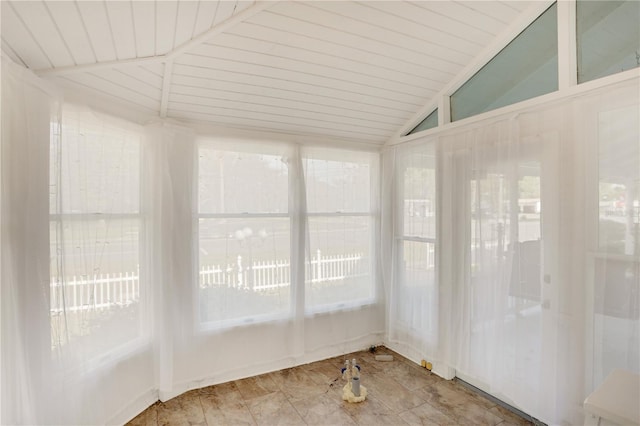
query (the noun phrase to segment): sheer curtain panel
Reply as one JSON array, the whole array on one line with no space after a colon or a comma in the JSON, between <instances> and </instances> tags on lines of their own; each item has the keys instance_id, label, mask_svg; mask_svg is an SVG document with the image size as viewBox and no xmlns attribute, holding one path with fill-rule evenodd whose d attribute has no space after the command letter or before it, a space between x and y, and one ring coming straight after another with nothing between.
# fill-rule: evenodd
<instances>
[{"instance_id":1,"label":"sheer curtain panel","mask_svg":"<svg viewBox=\"0 0 640 426\"><path fill-rule=\"evenodd\" d=\"M456 127L395 149L395 255L390 287L388 325L390 343L414 358L422 357L445 364L457 376L549 424L581 424L584 420L583 401L614 368L640 372L639 339L640 273L639 235L640 122L638 78L632 79L520 111ZM434 263L419 247L430 242L429 214L415 207L429 200L432 176L436 176L437 228L435 275L426 274ZM435 143L435 175L430 158Z\"/></svg>"},{"instance_id":2,"label":"sheer curtain panel","mask_svg":"<svg viewBox=\"0 0 640 426\"><path fill-rule=\"evenodd\" d=\"M49 333L49 255L48 206L49 184L49 148L51 131L59 131L59 99L54 90L30 72L11 63L2 57L2 114L0 219L1 223L1 304L0 411L2 424L39 424L48 420L47 413L54 407L49 398L51 390L51 347Z\"/></svg>"}]
</instances>

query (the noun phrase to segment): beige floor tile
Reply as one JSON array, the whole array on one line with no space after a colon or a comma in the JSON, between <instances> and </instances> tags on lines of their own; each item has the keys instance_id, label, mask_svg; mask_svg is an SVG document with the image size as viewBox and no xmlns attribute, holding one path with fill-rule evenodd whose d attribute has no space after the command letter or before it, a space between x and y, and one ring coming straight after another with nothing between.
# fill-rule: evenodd
<instances>
[{"instance_id":1,"label":"beige floor tile","mask_svg":"<svg viewBox=\"0 0 640 426\"><path fill-rule=\"evenodd\" d=\"M199 397L198 391L190 391L163 403L157 404L158 421L158 425L163 426L177 426L200 425L206 425L203 409Z\"/></svg>"},{"instance_id":2,"label":"beige floor tile","mask_svg":"<svg viewBox=\"0 0 640 426\"><path fill-rule=\"evenodd\" d=\"M471 395L461 386L449 381L443 381L436 384L415 391L431 405L460 424L487 425L496 425L504 420L489 411L488 405L493 403L487 400L486 405L481 405L476 395Z\"/></svg>"},{"instance_id":3,"label":"beige floor tile","mask_svg":"<svg viewBox=\"0 0 640 426\"><path fill-rule=\"evenodd\" d=\"M356 423L346 410L342 407L343 403L342 399L338 396L333 394L324 394L319 396L315 396L307 399L297 401L292 403L307 425L356 425Z\"/></svg>"},{"instance_id":4,"label":"beige floor tile","mask_svg":"<svg viewBox=\"0 0 640 426\"><path fill-rule=\"evenodd\" d=\"M531 424L531 422L512 412L500 406L496 405L496 406L490 409L489 411L494 414L501 418L506 422L500 424L500 426L515 425L522 426L526 426Z\"/></svg>"},{"instance_id":5,"label":"beige floor tile","mask_svg":"<svg viewBox=\"0 0 640 426\"><path fill-rule=\"evenodd\" d=\"M295 401L308 398L319 395L325 392L323 388L317 385L311 378L307 372L307 367L298 367L283 370L269 374L273 381L290 401Z\"/></svg>"},{"instance_id":6,"label":"beige floor tile","mask_svg":"<svg viewBox=\"0 0 640 426\"><path fill-rule=\"evenodd\" d=\"M278 391L261 397L251 399L247 402L250 411L257 424L261 426L292 425L303 425L304 421L282 392Z\"/></svg>"},{"instance_id":7,"label":"beige floor tile","mask_svg":"<svg viewBox=\"0 0 640 426\"><path fill-rule=\"evenodd\" d=\"M205 419L208 425L218 425L222 426L229 425L255 425L255 422L243 398L234 382L223 384L200 389L200 399L204 412Z\"/></svg>"},{"instance_id":8,"label":"beige floor tile","mask_svg":"<svg viewBox=\"0 0 640 426\"><path fill-rule=\"evenodd\" d=\"M158 403L155 403L133 419L126 425L131 426L156 426L158 423L158 416L157 407Z\"/></svg>"},{"instance_id":9,"label":"beige floor tile","mask_svg":"<svg viewBox=\"0 0 640 426\"><path fill-rule=\"evenodd\" d=\"M403 362L399 362L384 370L384 373L399 383L410 391L414 391L427 386L436 384L444 380L418 365L413 365Z\"/></svg>"},{"instance_id":10,"label":"beige floor tile","mask_svg":"<svg viewBox=\"0 0 640 426\"><path fill-rule=\"evenodd\" d=\"M455 425L459 422L427 403L422 405L400 414L399 415L407 424L412 425Z\"/></svg>"},{"instance_id":11,"label":"beige floor tile","mask_svg":"<svg viewBox=\"0 0 640 426\"><path fill-rule=\"evenodd\" d=\"M416 407L426 402L421 395L413 391L410 391L392 378L383 373L377 373L368 376L363 374L362 383L368 390L370 395L382 401L396 414Z\"/></svg>"},{"instance_id":12,"label":"beige floor tile","mask_svg":"<svg viewBox=\"0 0 640 426\"><path fill-rule=\"evenodd\" d=\"M357 424L362 425L370 425L374 426L379 425L391 425L396 426L405 424L404 420L400 419L398 415L395 413L381 401L369 395L365 401L358 403L353 403L343 402L342 408L352 417Z\"/></svg>"},{"instance_id":13,"label":"beige floor tile","mask_svg":"<svg viewBox=\"0 0 640 426\"><path fill-rule=\"evenodd\" d=\"M275 392L280 389L269 374L265 374L263 375L257 376L235 381L235 385L242 396L244 400L250 400L254 398L261 397Z\"/></svg>"},{"instance_id":14,"label":"beige floor tile","mask_svg":"<svg viewBox=\"0 0 640 426\"><path fill-rule=\"evenodd\" d=\"M379 347L375 353L358 352L254 377L191 391L164 403L156 403L130 422L130 426L185 425L338 425L454 425L526 426L532 424L455 381L445 381L407 359L384 347ZM345 360L353 358L360 364L362 385L368 388L369 395L363 403L350 403L342 401L342 389L345 384L340 372ZM391 354L395 359L390 362L375 361L375 354Z\"/></svg>"}]
</instances>

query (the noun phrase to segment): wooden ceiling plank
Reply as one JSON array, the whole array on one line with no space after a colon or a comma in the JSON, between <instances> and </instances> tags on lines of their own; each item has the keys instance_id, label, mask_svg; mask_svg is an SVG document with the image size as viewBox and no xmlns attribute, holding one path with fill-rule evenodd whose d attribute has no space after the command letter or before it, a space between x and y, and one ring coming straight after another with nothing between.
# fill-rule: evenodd
<instances>
[{"instance_id":1,"label":"wooden ceiling plank","mask_svg":"<svg viewBox=\"0 0 640 426\"><path fill-rule=\"evenodd\" d=\"M137 49L132 10L132 4L128 2L115 1L117 2L110 1L105 3L107 9L109 21L113 36L116 53L118 59L128 59L137 57Z\"/></svg>"},{"instance_id":2,"label":"wooden ceiling plank","mask_svg":"<svg viewBox=\"0 0 640 426\"><path fill-rule=\"evenodd\" d=\"M377 107L353 101L323 96L307 92L299 92L267 86L248 85L244 83L236 83L228 81L219 81L176 75L174 70L172 82L172 93L190 94L220 99L244 100L250 97L255 101L267 104L282 105L304 109L311 109L315 108L329 112L336 111L343 115L369 119L392 124L402 124L408 113L394 110L386 107Z\"/></svg>"},{"instance_id":3,"label":"wooden ceiling plank","mask_svg":"<svg viewBox=\"0 0 640 426\"><path fill-rule=\"evenodd\" d=\"M200 2L190 1L181 1L178 2L176 31L174 36L173 47L174 48L188 41L193 38L194 28L199 8Z\"/></svg>"},{"instance_id":4,"label":"wooden ceiling plank","mask_svg":"<svg viewBox=\"0 0 640 426\"><path fill-rule=\"evenodd\" d=\"M383 30L395 32L420 41L426 45L431 46L437 46L461 53L467 55L472 55L483 45L479 41L466 39L458 35L447 34L430 27L393 15L384 12L365 2L358 3L354 2L348 2L322 3L314 3L314 6L320 7L325 10L345 16L353 17L358 21Z\"/></svg>"},{"instance_id":5,"label":"wooden ceiling plank","mask_svg":"<svg viewBox=\"0 0 640 426\"><path fill-rule=\"evenodd\" d=\"M276 79L260 75L255 75L220 69L212 70L184 65L174 64L174 83L196 87L200 86L213 88L222 87L229 84L244 91L267 91L274 96L287 96L293 99L302 99L309 98L319 103L334 104L340 104L347 108L361 109L377 114L388 115L396 117L404 117L408 114L412 114L416 110L413 106L393 101L383 100L368 93L359 94L290 80Z\"/></svg>"},{"instance_id":6,"label":"wooden ceiling plank","mask_svg":"<svg viewBox=\"0 0 640 426\"><path fill-rule=\"evenodd\" d=\"M403 123L378 120L374 117L368 117L362 114L355 114L350 111L341 111L335 108L301 102L282 101L256 96L247 97L236 93L213 93L217 97L207 95L207 91L199 92L194 88L174 86L171 95L171 101L191 104L224 108L234 108L239 110L267 112L311 118L318 118L326 120L332 120L336 122L351 123L376 129L395 130L399 124ZM186 94L180 92L192 92Z\"/></svg>"},{"instance_id":7,"label":"wooden ceiling plank","mask_svg":"<svg viewBox=\"0 0 640 426\"><path fill-rule=\"evenodd\" d=\"M176 25L178 2L174 0L170 1L156 1L155 15L156 19L155 38L155 55L164 55L171 51L174 47L174 40Z\"/></svg>"},{"instance_id":8,"label":"wooden ceiling plank","mask_svg":"<svg viewBox=\"0 0 640 426\"><path fill-rule=\"evenodd\" d=\"M102 2L78 1L76 3L78 7L98 62L116 61L117 59L109 23L105 11L105 7Z\"/></svg>"},{"instance_id":9,"label":"wooden ceiling plank","mask_svg":"<svg viewBox=\"0 0 640 426\"><path fill-rule=\"evenodd\" d=\"M343 63L351 63L356 66L369 68L378 68L392 72L402 79L404 75L434 81L447 82L456 74L409 63L405 63L363 50L348 47L305 35L292 36L291 32L274 29L265 26L244 22L223 35L227 36L232 35L244 37L248 37L261 43L269 42L294 49L293 53L300 49L315 53L320 60L326 55Z\"/></svg>"},{"instance_id":10,"label":"wooden ceiling plank","mask_svg":"<svg viewBox=\"0 0 640 426\"><path fill-rule=\"evenodd\" d=\"M137 1L133 0L131 3L133 19L134 31L136 46L136 51L137 57L149 57L154 56L156 51L155 44L155 28L156 24L155 13L155 7L154 2L144 1Z\"/></svg>"},{"instance_id":11,"label":"wooden ceiling plank","mask_svg":"<svg viewBox=\"0 0 640 426\"><path fill-rule=\"evenodd\" d=\"M409 108L414 110L418 103L417 96L408 96L389 90L341 81L322 76L316 76L289 70L277 69L255 64L249 64L217 58L207 58L185 55L175 62L199 68L210 75L217 70L222 70L258 76L267 77L279 82L277 87L286 86L287 82L293 82L311 87L316 87L328 91L341 91L351 96L356 97L369 98L375 105L395 107L401 109Z\"/></svg>"},{"instance_id":12,"label":"wooden ceiling plank","mask_svg":"<svg viewBox=\"0 0 640 426\"><path fill-rule=\"evenodd\" d=\"M45 52L54 67L75 65L74 60L44 2L40 2L23 1L25 2L11 2L14 9L35 39Z\"/></svg>"},{"instance_id":13,"label":"wooden ceiling plank","mask_svg":"<svg viewBox=\"0 0 640 426\"><path fill-rule=\"evenodd\" d=\"M214 20L219 4L219 0L210 0L212 1L201 0L199 3L199 7L191 38L194 38L198 36L211 28L211 25Z\"/></svg>"},{"instance_id":14,"label":"wooden ceiling plank","mask_svg":"<svg viewBox=\"0 0 640 426\"><path fill-rule=\"evenodd\" d=\"M204 33L177 47L166 56L171 59L176 58L184 53L189 52L192 48L196 47L209 40L213 37L223 32L240 22L270 7L278 1L269 1L257 2L250 7L240 12L217 24ZM221 2L222 4L226 2Z\"/></svg>"},{"instance_id":15,"label":"wooden ceiling plank","mask_svg":"<svg viewBox=\"0 0 640 426\"><path fill-rule=\"evenodd\" d=\"M249 68L258 66L270 69L270 74L291 72L304 74L313 80L341 82L360 87L364 90L380 90L388 92L390 95L411 98L420 97L420 93L429 89L415 87L409 84L378 77L366 75L353 71L340 69L329 66L275 56L269 54L244 51L224 46L203 45L197 48L193 49L193 53L180 59L182 63L188 56L193 64L206 66L214 61L221 59L241 63Z\"/></svg>"},{"instance_id":16,"label":"wooden ceiling plank","mask_svg":"<svg viewBox=\"0 0 640 426\"><path fill-rule=\"evenodd\" d=\"M303 21L320 22L325 25L336 30L370 39L385 45L385 50L394 48L405 49L412 51L419 55L426 51L430 55L461 66L467 63L471 58L470 54L465 54L437 45L433 44L393 31L347 17L335 12L321 8L321 6L330 7L320 2L302 3L277 5L273 7L273 11L285 16L289 16ZM338 4L332 2L331 5Z\"/></svg>"},{"instance_id":17,"label":"wooden ceiling plank","mask_svg":"<svg viewBox=\"0 0 640 426\"><path fill-rule=\"evenodd\" d=\"M100 76L87 73L83 73L70 76L64 76L64 79L86 87L91 88L129 102L157 112L159 108L159 102L148 97L146 95L140 94L120 85L107 80Z\"/></svg>"},{"instance_id":18,"label":"wooden ceiling plank","mask_svg":"<svg viewBox=\"0 0 640 426\"><path fill-rule=\"evenodd\" d=\"M92 74L110 82L111 82L134 92L145 96L156 101L160 101L161 97L161 88L152 85L142 80L140 80L120 70L105 69L107 70L102 70L94 71Z\"/></svg>"},{"instance_id":19,"label":"wooden ceiling plank","mask_svg":"<svg viewBox=\"0 0 640 426\"><path fill-rule=\"evenodd\" d=\"M334 123L325 123L313 120L291 117L283 117L275 115L258 113L234 115L230 110L223 108L217 108L198 106L192 106L184 104L176 104L171 101L169 109L168 117L181 117L206 116L219 119L225 118L221 122L236 123L243 123L250 125L254 122L271 123L276 129L284 127L293 126L306 129L308 131L314 130L321 134L328 131L335 131L339 132L343 135L350 135L350 137L368 138L375 139L380 138L382 132L376 132L367 128L359 128L349 125L345 125Z\"/></svg>"},{"instance_id":20,"label":"wooden ceiling plank","mask_svg":"<svg viewBox=\"0 0 640 426\"><path fill-rule=\"evenodd\" d=\"M74 59L76 65L96 62L96 56L87 35L82 18L74 2L62 1L57 2L48 2L47 6L53 18L58 24L58 28Z\"/></svg>"},{"instance_id":21,"label":"wooden ceiling plank","mask_svg":"<svg viewBox=\"0 0 640 426\"><path fill-rule=\"evenodd\" d=\"M313 39L323 43L353 52L360 52L355 56L377 57L381 60L409 67L434 70L454 74L460 69L461 65L448 62L436 56L431 56L426 49L418 53L401 46L391 46L362 35L353 34L337 29L302 20L291 16L282 15L271 10L246 20L245 25L252 24L290 35L290 38L305 37ZM296 7L292 5L291 10Z\"/></svg>"},{"instance_id":22,"label":"wooden ceiling plank","mask_svg":"<svg viewBox=\"0 0 640 426\"><path fill-rule=\"evenodd\" d=\"M52 67L52 63L28 30L23 24L18 15L16 15L11 3L3 1L0 4L2 8L1 24L2 26L2 40L15 51L30 69L47 68Z\"/></svg>"}]
</instances>

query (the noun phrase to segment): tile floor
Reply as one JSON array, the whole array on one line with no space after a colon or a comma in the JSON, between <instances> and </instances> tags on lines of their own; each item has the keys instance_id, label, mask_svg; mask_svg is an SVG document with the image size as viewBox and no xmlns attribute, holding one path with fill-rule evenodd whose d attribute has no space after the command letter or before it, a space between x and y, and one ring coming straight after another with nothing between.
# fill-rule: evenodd
<instances>
[{"instance_id":1,"label":"tile floor","mask_svg":"<svg viewBox=\"0 0 640 426\"><path fill-rule=\"evenodd\" d=\"M364 351L262 375L190 391L164 403L158 402L133 419L128 425L159 425L368 425L531 425L527 421L487 399L468 390L459 383L442 379L387 348L379 347L375 354L391 354L395 359L391 362L375 361L375 355ZM345 359L356 358L361 367L361 382L368 390L367 400L354 405L341 400L342 388L345 383L341 378L340 371Z\"/></svg>"}]
</instances>

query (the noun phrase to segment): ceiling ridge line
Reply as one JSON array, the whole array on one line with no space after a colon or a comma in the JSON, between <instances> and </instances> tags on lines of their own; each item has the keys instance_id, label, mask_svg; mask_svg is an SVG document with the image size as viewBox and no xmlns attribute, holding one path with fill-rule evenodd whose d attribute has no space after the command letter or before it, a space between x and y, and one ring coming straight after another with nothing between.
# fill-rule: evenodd
<instances>
[{"instance_id":1,"label":"ceiling ridge line","mask_svg":"<svg viewBox=\"0 0 640 426\"><path fill-rule=\"evenodd\" d=\"M270 0L268 1L257 1L251 6L225 20L196 37L184 43L170 51L164 54L137 58L133 58L100 62L70 66L46 68L34 70L35 74L42 76L57 76L117 67L124 66L140 65L152 63L165 63L176 58L190 49L199 45L210 39L216 35L266 9L280 0Z\"/></svg>"},{"instance_id":2,"label":"ceiling ridge line","mask_svg":"<svg viewBox=\"0 0 640 426\"><path fill-rule=\"evenodd\" d=\"M196 37L180 45L165 55L167 59L174 59L192 48L200 45L212 38L216 35L225 31L229 28L241 22L270 7L280 0L268 1L256 1L253 5L230 17Z\"/></svg>"}]
</instances>

